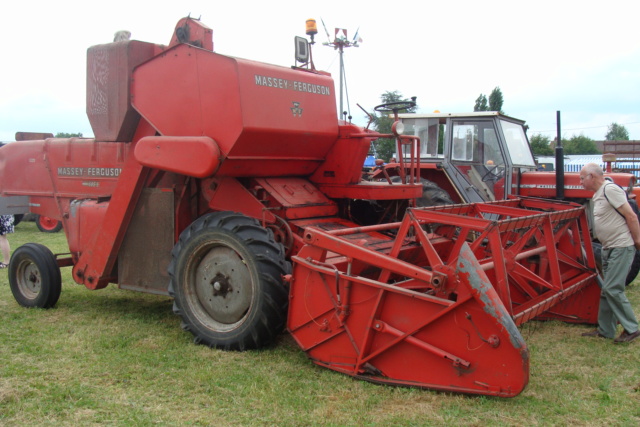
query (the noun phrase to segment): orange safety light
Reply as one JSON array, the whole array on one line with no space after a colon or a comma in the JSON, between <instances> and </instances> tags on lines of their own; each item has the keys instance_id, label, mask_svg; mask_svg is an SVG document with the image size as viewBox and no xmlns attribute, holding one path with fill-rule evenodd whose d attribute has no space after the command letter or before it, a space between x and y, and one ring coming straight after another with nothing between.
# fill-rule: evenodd
<instances>
[{"instance_id":1,"label":"orange safety light","mask_svg":"<svg viewBox=\"0 0 640 427\"><path fill-rule=\"evenodd\" d=\"M315 19L310 19L306 20L306 34L310 36L313 36L318 33L317 27Z\"/></svg>"}]
</instances>

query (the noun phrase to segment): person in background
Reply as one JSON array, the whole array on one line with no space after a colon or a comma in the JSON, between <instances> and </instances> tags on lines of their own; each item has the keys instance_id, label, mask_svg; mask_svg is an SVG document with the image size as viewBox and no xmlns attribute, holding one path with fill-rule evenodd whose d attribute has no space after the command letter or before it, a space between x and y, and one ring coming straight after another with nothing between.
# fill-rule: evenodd
<instances>
[{"instance_id":1,"label":"person in background","mask_svg":"<svg viewBox=\"0 0 640 427\"><path fill-rule=\"evenodd\" d=\"M614 339L614 343L630 342L640 336L637 320L630 303L625 294L626 277L635 255L636 249L640 249L640 224L635 213L629 204L622 188L605 180L602 168L594 163L589 163L580 170L580 182L586 190L595 191L592 197L595 233L602 246L603 279L598 316L598 328L594 331L583 333L583 336L615 338L618 321L622 326L624 331Z\"/></svg>"},{"instance_id":2,"label":"person in background","mask_svg":"<svg viewBox=\"0 0 640 427\"><path fill-rule=\"evenodd\" d=\"M0 250L2 253L2 262L0 262L0 269L4 269L7 268L10 260L10 247L9 242L7 238L7 234L14 232L14 215L0 215Z\"/></svg>"}]
</instances>

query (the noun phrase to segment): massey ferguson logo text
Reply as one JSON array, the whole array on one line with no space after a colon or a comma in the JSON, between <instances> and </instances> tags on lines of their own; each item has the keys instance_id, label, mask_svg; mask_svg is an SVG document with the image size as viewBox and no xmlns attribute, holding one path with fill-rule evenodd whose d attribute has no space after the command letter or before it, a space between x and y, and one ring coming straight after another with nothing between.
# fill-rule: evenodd
<instances>
[{"instance_id":1,"label":"massey ferguson logo text","mask_svg":"<svg viewBox=\"0 0 640 427\"><path fill-rule=\"evenodd\" d=\"M330 87L326 86L297 81L265 76L255 75L255 81L256 85L270 87L280 89L324 95L331 95Z\"/></svg>"},{"instance_id":2,"label":"massey ferguson logo text","mask_svg":"<svg viewBox=\"0 0 640 427\"><path fill-rule=\"evenodd\" d=\"M120 175L122 168L105 168L91 167L87 168L77 167L59 167L57 170L58 176L85 177L116 177Z\"/></svg>"}]
</instances>

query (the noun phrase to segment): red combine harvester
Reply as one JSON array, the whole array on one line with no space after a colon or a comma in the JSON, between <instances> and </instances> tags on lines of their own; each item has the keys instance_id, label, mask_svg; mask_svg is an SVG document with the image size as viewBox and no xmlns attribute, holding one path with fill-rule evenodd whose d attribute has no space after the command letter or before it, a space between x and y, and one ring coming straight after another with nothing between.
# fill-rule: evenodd
<instances>
[{"instance_id":1,"label":"red combine harvester","mask_svg":"<svg viewBox=\"0 0 640 427\"><path fill-rule=\"evenodd\" d=\"M54 255L43 245L29 243L16 249L9 267L10 286L17 302L26 307L53 308L61 293L60 267L71 266L74 280L90 289L101 289L114 282L119 288L173 296L174 310L197 343L227 350L248 350L269 345L286 327L315 364L370 381L456 392L510 397L521 393L529 379L529 352L517 326L533 319L555 319L579 323L596 323L599 296L596 269L584 207L574 203L527 198L415 208L415 200L422 196L420 157L414 156L400 170L403 182L361 182L361 168L373 139L392 136L412 153L420 153L420 138L401 134L383 135L337 119L333 79L312 68L280 67L213 53L212 31L195 19L179 20L169 46L126 40L88 49L87 112L96 138L46 139L11 143L0 150L0 191L3 198L28 197L30 212L62 221L70 253ZM398 115L398 104L380 106ZM361 209L369 202L381 210Z\"/></svg>"}]
</instances>

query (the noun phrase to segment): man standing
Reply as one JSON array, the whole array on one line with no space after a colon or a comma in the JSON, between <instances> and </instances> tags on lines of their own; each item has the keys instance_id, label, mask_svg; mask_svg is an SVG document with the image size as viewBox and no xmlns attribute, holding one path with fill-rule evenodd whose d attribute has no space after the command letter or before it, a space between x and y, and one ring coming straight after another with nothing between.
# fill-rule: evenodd
<instances>
[{"instance_id":1,"label":"man standing","mask_svg":"<svg viewBox=\"0 0 640 427\"><path fill-rule=\"evenodd\" d=\"M625 280L635 255L635 250L640 248L640 225L637 217L627 200L625 193L620 187L605 180L602 168L593 162L583 167L580 173L581 184L586 190L595 191L592 198L595 230L596 236L602 245L602 262L604 279L601 291L597 330L581 334L586 336L614 338L618 321L624 329L620 336L614 339L615 343L629 342L639 337L638 323L630 303L625 294Z\"/></svg>"}]
</instances>

